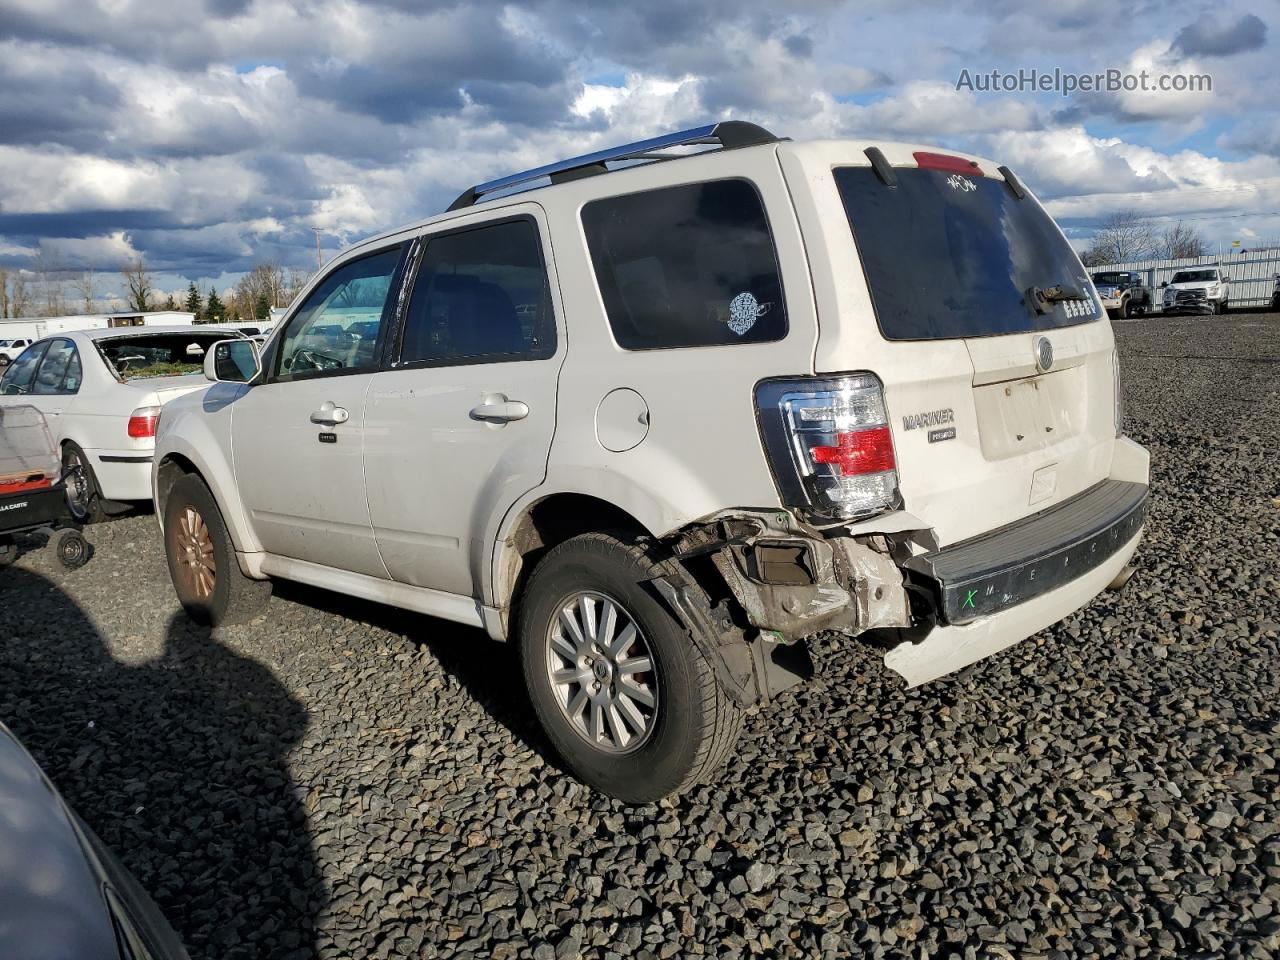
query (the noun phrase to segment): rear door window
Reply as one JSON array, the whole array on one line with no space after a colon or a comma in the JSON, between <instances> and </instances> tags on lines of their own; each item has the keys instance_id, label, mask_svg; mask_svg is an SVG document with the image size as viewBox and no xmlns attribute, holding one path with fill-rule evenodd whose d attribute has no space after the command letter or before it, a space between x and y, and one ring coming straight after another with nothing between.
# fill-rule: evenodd
<instances>
[{"instance_id":1,"label":"rear door window","mask_svg":"<svg viewBox=\"0 0 1280 960\"><path fill-rule=\"evenodd\" d=\"M430 237L415 282L406 320L399 363L455 364L549 358L555 351L555 326L537 229L532 219L518 218Z\"/></svg>"},{"instance_id":2,"label":"rear door window","mask_svg":"<svg viewBox=\"0 0 1280 960\"><path fill-rule=\"evenodd\" d=\"M787 335L787 318L775 248L760 195L748 180L732 179L671 187L593 201L583 208L582 221L589 251L613 336L618 344L628 350L707 346L776 341Z\"/></svg>"},{"instance_id":3,"label":"rear door window","mask_svg":"<svg viewBox=\"0 0 1280 960\"><path fill-rule=\"evenodd\" d=\"M931 169L895 168L897 186L886 186L870 167L841 167L833 173L855 239L882 335L888 340L920 340L980 337L1063 327L1097 319L1101 312L1090 294L1087 275L1075 253L1046 212L1030 194L1019 200L1004 181ZM1057 301L1041 314L1030 305L1029 289L1070 285L1090 299Z\"/></svg>"}]
</instances>

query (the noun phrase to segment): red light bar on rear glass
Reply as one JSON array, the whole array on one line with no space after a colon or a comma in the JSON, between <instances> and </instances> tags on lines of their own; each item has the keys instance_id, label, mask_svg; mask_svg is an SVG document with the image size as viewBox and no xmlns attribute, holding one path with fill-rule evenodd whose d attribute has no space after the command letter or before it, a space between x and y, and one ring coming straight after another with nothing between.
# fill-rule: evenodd
<instances>
[{"instance_id":1,"label":"red light bar on rear glass","mask_svg":"<svg viewBox=\"0 0 1280 960\"><path fill-rule=\"evenodd\" d=\"M932 169L972 176L982 176L982 172L976 161L969 160L957 156L922 151L912 153L920 169Z\"/></svg>"}]
</instances>

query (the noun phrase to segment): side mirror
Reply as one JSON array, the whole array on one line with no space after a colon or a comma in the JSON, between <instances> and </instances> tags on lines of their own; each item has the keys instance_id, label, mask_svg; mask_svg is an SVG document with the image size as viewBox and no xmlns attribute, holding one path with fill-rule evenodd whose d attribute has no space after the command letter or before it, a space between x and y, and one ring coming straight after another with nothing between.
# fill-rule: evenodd
<instances>
[{"instance_id":1,"label":"side mirror","mask_svg":"<svg viewBox=\"0 0 1280 960\"><path fill-rule=\"evenodd\" d=\"M1169 285L1167 281L1163 281L1160 283L1160 287L1163 288L1167 287Z\"/></svg>"},{"instance_id":2,"label":"side mirror","mask_svg":"<svg viewBox=\"0 0 1280 960\"><path fill-rule=\"evenodd\" d=\"M214 382L247 383L260 373L261 361L256 342L246 339L217 341L206 353L204 359L204 374L207 379Z\"/></svg>"}]
</instances>

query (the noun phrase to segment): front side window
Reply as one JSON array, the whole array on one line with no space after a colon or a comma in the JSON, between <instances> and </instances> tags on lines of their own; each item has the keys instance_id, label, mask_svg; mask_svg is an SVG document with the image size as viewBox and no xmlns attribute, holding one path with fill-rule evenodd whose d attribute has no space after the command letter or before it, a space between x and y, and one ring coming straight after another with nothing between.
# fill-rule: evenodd
<instances>
[{"instance_id":1,"label":"front side window","mask_svg":"<svg viewBox=\"0 0 1280 960\"><path fill-rule=\"evenodd\" d=\"M624 349L637 350L779 341L787 332L787 318L775 249L760 195L750 182L736 179L677 186L593 201L582 209L582 224L613 337Z\"/></svg>"},{"instance_id":2,"label":"front side window","mask_svg":"<svg viewBox=\"0 0 1280 960\"><path fill-rule=\"evenodd\" d=\"M80 376L80 365L78 353L74 344L69 339L56 339L49 347L32 385L31 393L39 395L73 394L78 391Z\"/></svg>"},{"instance_id":3,"label":"front side window","mask_svg":"<svg viewBox=\"0 0 1280 960\"><path fill-rule=\"evenodd\" d=\"M429 238L416 280L405 325L400 362L474 363L545 358L555 353L555 326L537 229L532 220L519 218Z\"/></svg>"},{"instance_id":4,"label":"front side window","mask_svg":"<svg viewBox=\"0 0 1280 960\"><path fill-rule=\"evenodd\" d=\"M26 394L30 392L36 370L48 346L48 343L41 342L27 349L10 365L0 382L0 395L15 395Z\"/></svg>"},{"instance_id":5,"label":"front side window","mask_svg":"<svg viewBox=\"0 0 1280 960\"><path fill-rule=\"evenodd\" d=\"M403 246L398 246L343 264L326 277L310 294L291 320L279 353L278 376L288 377L330 372L356 372L376 368L385 309Z\"/></svg>"}]
</instances>

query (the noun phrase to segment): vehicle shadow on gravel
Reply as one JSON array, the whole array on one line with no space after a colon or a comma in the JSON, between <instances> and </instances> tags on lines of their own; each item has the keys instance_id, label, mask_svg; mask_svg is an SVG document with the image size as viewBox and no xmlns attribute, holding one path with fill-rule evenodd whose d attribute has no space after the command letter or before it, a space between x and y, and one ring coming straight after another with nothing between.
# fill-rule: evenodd
<instances>
[{"instance_id":1,"label":"vehicle shadow on gravel","mask_svg":"<svg viewBox=\"0 0 1280 960\"><path fill-rule=\"evenodd\" d=\"M425 646L443 669L461 684L466 693L525 747L538 754L545 763L564 774L565 768L543 732L529 701L523 679L517 650L513 645L497 643L480 629L292 582L276 581L274 591L277 597L404 637L417 646Z\"/></svg>"},{"instance_id":2,"label":"vehicle shadow on gravel","mask_svg":"<svg viewBox=\"0 0 1280 960\"><path fill-rule=\"evenodd\" d=\"M170 623L161 649L145 649L133 661L132 636L123 642L131 663L118 659L90 620L54 581L25 569L0 570L0 610L7 611L0 639L0 716L26 744L81 816L122 859L157 902L195 958L312 957L317 914L328 901L315 860L306 813L288 773L287 757L306 731L307 713L265 666L234 653L204 629L177 615Z\"/></svg>"}]
</instances>

